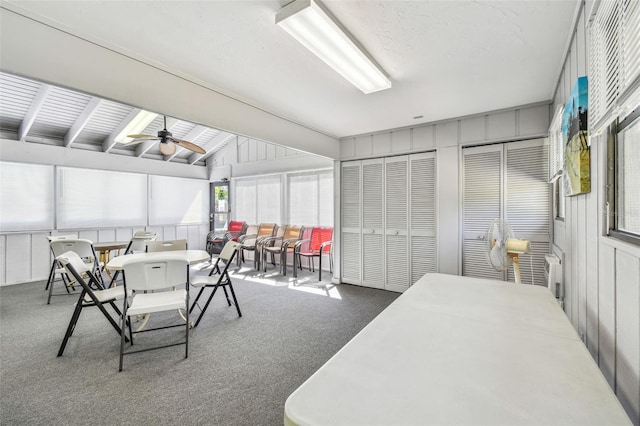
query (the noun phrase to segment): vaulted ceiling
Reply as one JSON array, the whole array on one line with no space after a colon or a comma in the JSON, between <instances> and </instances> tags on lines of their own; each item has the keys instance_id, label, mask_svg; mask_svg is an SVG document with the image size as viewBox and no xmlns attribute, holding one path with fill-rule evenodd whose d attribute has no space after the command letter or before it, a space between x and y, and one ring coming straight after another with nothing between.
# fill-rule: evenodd
<instances>
[{"instance_id":1,"label":"vaulted ceiling","mask_svg":"<svg viewBox=\"0 0 640 426\"><path fill-rule=\"evenodd\" d=\"M324 4L389 75L393 85L391 89L365 95L309 52L275 24L275 15L289 0L205 1L36 1L2 0L0 12L15 13L191 81L283 119L336 138L408 126L551 100L573 29L572 24L579 0L377 1L356 0L348 1L324 0ZM25 138L30 141L46 128L53 131L54 121L58 120L57 136L68 143L67 133L73 129L71 146L165 159L153 146L123 147L108 140L131 112L130 107L53 87L48 93ZM192 138L211 153L224 137L217 130L175 120L175 135ZM31 83L26 90L22 118L26 118L41 89ZM188 152L180 152L170 161L202 162ZM154 122L144 133L156 131L159 123ZM64 105L61 113L53 112L52 105ZM86 108L97 108L88 120ZM3 116L3 123L12 121Z\"/></svg>"}]
</instances>

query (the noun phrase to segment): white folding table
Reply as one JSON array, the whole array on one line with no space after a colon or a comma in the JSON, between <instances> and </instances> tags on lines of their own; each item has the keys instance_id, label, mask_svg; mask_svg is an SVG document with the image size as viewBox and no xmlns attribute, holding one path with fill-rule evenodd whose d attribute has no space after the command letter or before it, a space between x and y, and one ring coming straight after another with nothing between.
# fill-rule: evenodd
<instances>
[{"instance_id":1,"label":"white folding table","mask_svg":"<svg viewBox=\"0 0 640 426\"><path fill-rule=\"evenodd\" d=\"M497 425L606 425L631 424L629 419L581 340L547 288L441 274L427 274L390 305L290 396L285 403L284 425Z\"/></svg>"}]
</instances>

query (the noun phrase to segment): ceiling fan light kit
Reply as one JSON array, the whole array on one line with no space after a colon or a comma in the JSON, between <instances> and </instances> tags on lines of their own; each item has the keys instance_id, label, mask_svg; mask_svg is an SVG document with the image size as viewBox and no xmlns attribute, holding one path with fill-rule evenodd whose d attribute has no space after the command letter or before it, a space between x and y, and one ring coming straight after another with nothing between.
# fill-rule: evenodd
<instances>
[{"instance_id":1,"label":"ceiling fan light kit","mask_svg":"<svg viewBox=\"0 0 640 426\"><path fill-rule=\"evenodd\" d=\"M390 88L391 82L383 71L374 61L343 28L341 24L319 3L314 0L294 0L279 11L276 15L276 23L304 46L330 66L341 75L364 93L367 94Z\"/></svg>"},{"instance_id":2,"label":"ceiling fan light kit","mask_svg":"<svg viewBox=\"0 0 640 426\"><path fill-rule=\"evenodd\" d=\"M176 144L184 148L199 154L206 154L205 150L199 146L191 142L175 138L171 132L167 130L166 120L166 116L164 116L164 128L158 131L156 136L141 134L128 134L129 142L120 142L124 144L132 145L151 140L159 140L159 149L162 154L168 156L173 155L176 151Z\"/></svg>"}]
</instances>

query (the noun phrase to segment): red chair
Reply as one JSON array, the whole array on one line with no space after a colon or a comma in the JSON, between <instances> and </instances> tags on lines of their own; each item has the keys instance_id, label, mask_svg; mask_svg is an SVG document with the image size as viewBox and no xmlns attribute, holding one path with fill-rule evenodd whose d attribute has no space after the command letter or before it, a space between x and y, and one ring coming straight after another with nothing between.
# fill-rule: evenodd
<instances>
[{"instance_id":1,"label":"red chair","mask_svg":"<svg viewBox=\"0 0 640 426\"><path fill-rule=\"evenodd\" d=\"M294 277L297 277L296 260L301 270L302 268L301 261L303 256L309 259L309 270L315 271L315 265L314 258L319 258L319 281L321 281L322 271L322 255L329 254L330 266L331 273L333 269L332 248L332 243L333 227L313 227L311 231L311 235L309 239L300 240L296 245L294 249Z\"/></svg>"},{"instance_id":2,"label":"red chair","mask_svg":"<svg viewBox=\"0 0 640 426\"><path fill-rule=\"evenodd\" d=\"M212 231L207 235L206 250L212 257L215 254L219 254L223 247L227 241L237 241L240 236L245 234L247 227L246 221L230 221L226 232L222 236Z\"/></svg>"}]
</instances>

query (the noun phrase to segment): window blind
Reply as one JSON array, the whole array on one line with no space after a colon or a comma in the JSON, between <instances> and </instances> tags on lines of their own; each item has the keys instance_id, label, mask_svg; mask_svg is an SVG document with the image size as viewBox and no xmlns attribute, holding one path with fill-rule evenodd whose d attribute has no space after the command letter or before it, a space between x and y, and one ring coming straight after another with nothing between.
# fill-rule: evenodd
<instances>
[{"instance_id":1,"label":"window blind","mask_svg":"<svg viewBox=\"0 0 640 426\"><path fill-rule=\"evenodd\" d=\"M640 75L640 13L640 3L636 0L614 0L601 2L590 27L590 43L589 84L590 88L589 109L589 120L591 131L595 132L607 125L617 116L615 110L627 107L621 104L629 93L639 84L637 80Z\"/></svg>"},{"instance_id":2,"label":"window blind","mask_svg":"<svg viewBox=\"0 0 640 426\"><path fill-rule=\"evenodd\" d=\"M281 179L281 175L275 175L273 176L262 176L257 182L257 210L256 215L257 219L257 223L282 223L281 214L281 202L282 196Z\"/></svg>"},{"instance_id":3,"label":"window blind","mask_svg":"<svg viewBox=\"0 0 640 426\"><path fill-rule=\"evenodd\" d=\"M66 167L58 167L57 222L57 229L110 227L121 226L144 226L147 222L147 175L141 174L95 170Z\"/></svg>"},{"instance_id":4,"label":"window blind","mask_svg":"<svg viewBox=\"0 0 640 426\"><path fill-rule=\"evenodd\" d=\"M0 231L48 230L54 228L54 166L6 162L0 162Z\"/></svg>"},{"instance_id":5,"label":"window blind","mask_svg":"<svg viewBox=\"0 0 640 426\"><path fill-rule=\"evenodd\" d=\"M149 225L184 224L208 223L209 199L209 182L204 180L149 175L150 190L149 205Z\"/></svg>"}]
</instances>

